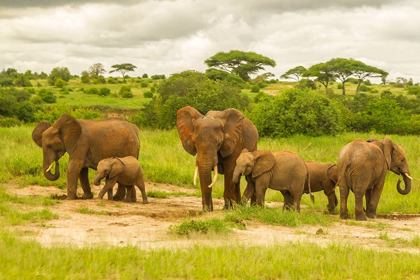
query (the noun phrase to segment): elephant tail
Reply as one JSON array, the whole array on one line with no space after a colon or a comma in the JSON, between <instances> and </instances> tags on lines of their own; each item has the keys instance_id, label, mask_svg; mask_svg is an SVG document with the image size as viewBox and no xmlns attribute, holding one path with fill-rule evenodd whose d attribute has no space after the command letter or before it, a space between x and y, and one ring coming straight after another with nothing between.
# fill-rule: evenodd
<instances>
[{"instance_id":1,"label":"elephant tail","mask_svg":"<svg viewBox=\"0 0 420 280\"><path fill-rule=\"evenodd\" d=\"M315 203L314 198L314 196L311 191L310 180L310 176L308 168L307 169L307 177L306 179L308 183L309 194L311 199L312 203Z\"/></svg>"}]
</instances>

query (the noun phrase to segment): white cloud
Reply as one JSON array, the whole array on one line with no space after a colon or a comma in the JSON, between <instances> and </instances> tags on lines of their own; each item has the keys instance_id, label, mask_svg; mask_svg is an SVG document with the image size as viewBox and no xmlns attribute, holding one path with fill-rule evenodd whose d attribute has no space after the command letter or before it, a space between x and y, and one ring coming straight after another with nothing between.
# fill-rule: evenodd
<instances>
[{"instance_id":1,"label":"white cloud","mask_svg":"<svg viewBox=\"0 0 420 280\"><path fill-rule=\"evenodd\" d=\"M417 30L420 25L420 5L415 1L374 0L370 1L332 0L315 1L265 0L260 1L246 0L242 1L226 0L205 1L200 0L148 1L124 1L117 4L113 1L53 1L1 1L0 12L0 37L3 41L0 45L0 68L14 67L21 71L28 70L50 72L54 66L67 66L73 74L79 74L94 63L101 62L108 70L112 64L130 62L138 67L135 75L150 74L169 74L189 69L205 71L204 60L218 52L236 49L256 52L274 59L278 66L266 69L278 77L287 70L298 65L308 66L337 57L355 58L384 69L394 78L398 76L411 77L420 83L420 74L418 67L420 60L420 36Z\"/></svg>"}]
</instances>

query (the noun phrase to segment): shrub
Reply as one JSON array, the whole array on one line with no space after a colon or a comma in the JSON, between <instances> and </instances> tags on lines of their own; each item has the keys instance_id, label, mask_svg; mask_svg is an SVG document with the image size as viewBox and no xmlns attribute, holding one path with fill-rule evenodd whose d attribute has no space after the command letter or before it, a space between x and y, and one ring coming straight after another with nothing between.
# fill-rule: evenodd
<instances>
[{"instance_id":1,"label":"shrub","mask_svg":"<svg viewBox=\"0 0 420 280\"><path fill-rule=\"evenodd\" d=\"M115 78L113 77L109 77L107 82L109 83L107 84L117 84L118 82L119 81Z\"/></svg>"},{"instance_id":2,"label":"shrub","mask_svg":"<svg viewBox=\"0 0 420 280\"><path fill-rule=\"evenodd\" d=\"M153 80L166 79L166 77L163 73L163 75L152 75L151 77Z\"/></svg>"},{"instance_id":3,"label":"shrub","mask_svg":"<svg viewBox=\"0 0 420 280\"><path fill-rule=\"evenodd\" d=\"M94 84L106 84L106 80L104 76L100 75L96 77L95 77L93 81Z\"/></svg>"},{"instance_id":4,"label":"shrub","mask_svg":"<svg viewBox=\"0 0 420 280\"><path fill-rule=\"evenodd\" d=\"M9 127L20 126L20 124L21 124L19 120L15 118L5 117L6 118L0 117L0 127Z\"/></svg>"},{"instance_id":5,"label":"shrub","mask_svg":"<svg viewBox=\"0 0 420 280\"><path fill-rule=\"evenodd\" d=\"M141 87L144 88L148 87L148 83L144 81L143 80L140 84Z\"/></svg>"},{"instance_id":6,"label":"shrub","mask_svg":"<svg viewBox=\"0 0 420 280\"><path fill-rule=\"evenodd\" d=\"M17 74L17 76L14 81L14 85L18 87L32 87L32 86L28 78L23 74Z\"/></svg>"},{"instance_id":7,"label":"shrub","mask_svg":"<svg viewBox=\"0 0 420 280\"><path fill-rule=\"evenodd\" d=\"M66 84L66 82L60 78L59 78L55 81L54 85L59 88L63 88Z\"/></svg>"},{"instance_id":8,"label":"shrub","mask_svg":"<svg viewBox=\"0 0 420 280\"><path fill-rule=\"evenodd\" d=\"M269 95L263 92L259 92L254 98L254 102L257 103L259 103L266 100L272 99L272 96Z\"/></svg>"},{"instance_id":9,"label":"shrub","mask_svg":"<svg viewBox=\"0 0 420 280\"><path fill-rule=\"evenodd\" d=\"M96 94L96 96L99 92L100 91L96 88L93 87L88 89L84 92L87 94Z\"/></svg>"},{"instance_id":10,"label":"shrub","mask_svg":"<svg viewBox=\"0 0 420 280\"><path fill-rule=\"evenodd\" d=\"M51 85L55 85L56 80L60 78L61 79L66 82L70 81L71 75L68 68L66 67L55 67L57 68L53 68L49 76L48 75L48 80Z\"/></svg>"},{"instance_id":11,"label":"shrub","mask_svg":"<svg viewBox=\"0 0 420 280\"><path fill-rule=\"evenodd\" d=\"M28 88L26 91L30 94L35 94L35 89L33 88Z\"/></svg>"},{"instance_id":12,"label":"shrub","mask_svg":"<svg viewBox=\"0 0 420 280\"><path fill-rule=\"evenodd\" d=\"M144 73L142 76L142 78L148 78L148 74Z\"/></svg>"},{"instance_id":13,"label":"shrub","mask_svg":"<svg viewBox=\"0 0 420 280\"><path fill-rule=\"evenodd\" d=\"M417 95L415 96L420 96L420 86L411 86L409 87L408 88L408 94Z\"/></svg>"},{"instance_id":14,"label":"shrub","mask_svg":"<svg viewBox=\"0 0 420 280\"><path fill-rule=\"evenodd\" d=\"M34 114L37 108L36 107L32 102L28 101L25 101L18 104L16 111L16 115L18 118L18 119L27 123L29 122L33 122L35 121Z\"/></svg>"},{"instance_id":15,"label":"shrub","mask_svg":"<svg viewBox=\"0 0 420 280\"><path fill-rule=\"evenodd\" d=\"M133 96L131 89L131 87L129 86L122 86L120 89L119 94L121 97L126 98L132 98Z\"/></svg>"},{"instance_id":16,"label":"shrub","mask_svg":"<svg viewBox=\"0 0 420 280\"><path fill-rule=\"evenodd\" d=\"M257 85L255 85L251 87L251 92L256 93L258 93L260 91L260 87Z\"/></svg>"},{"instance_id":17,"label":"shrub","mask_svg":"<svg viewBox=\"0 0 420 280\"><path fill-rule=\"evenodd\" d=\"M242 78L234 74L232 74L228 72L213 68L210 68L206 70L206 74L209 79L214 80L222 80L240 88L246 88L247 84Z\"/></svg>"},{"instance_id":18,"label":"shrub","mask_svg":"<svg viewBox=\"0 0 420 280\"><path fill-rule=\"evenodd\" d=\"M250 114L251 119L258 129L261 136L282 137L288 137L295 134L304 134L312 136L329 135L333 135L344 131L345 125L343 120L341 111L334 106L334 102L322 95L314 91L306 90L292 89L286 91L284 95L277 96L269 100L265 100L254 107Z\"/></svg>"},{"instance_id":19,"label":"shrub","mask_svg":"<svg viewBox=\"0 0 420 280\"><path fill-rule=\"evenodd\" d=\"M238 88L225 81L215 81L208 78L206 74L193 71L185 71L181 73L174 74L169 78L161 83L158 89L158 94L154 97L150 103L144 105L140 112L131 118L136 125L143 126L148 126L158 128L171 128L175 126L177 110L188 105L197 109L200 113L205 114L211 110L223 110L229 108L246 109L249 105L249 98L245 95L241 94Z\"/></svg>"},{"instance_id":20,"label":"shrub","mask_svg":"<svg viewBox=\"0 0 420 280\"><path fill-rule=\"evenodd\" d=\"M99 89L98 95L102 96L106 96L110 95L111 92L109 88L105 87L103 87Z\"/></svg>"},{"instance_id":21,"label":"shrub","mask_svg":"<svg viewBox=\"0 0 420 280\"><path fill-rule=\"evenodd\" d=\"M363 83L368 86L371 86L372 85L370 80L365 80Z\"/></svg>"},{"instance_id":22,"label":"shrub","mask_svg":"<svg viewBox=\"0 0 420 280\"><path fill-rule=\"evenodd\" d=\"M303 89L307 88L315 90L317 88L315 82L309 79L301 79L297 84L294 88Z\"/></svg>"},{"instance_id":23,"label":"shrub","mask_svg":"<svg viewBox=\"0 0 420 280\"><path fill-rule=\"evenodd\" d=\"M144 98L153 98L153 93L150 91L148 91L144 93Z\"/></svg>"},{"instance_id":24,"label":"shrub","mask_svg":"<svg viewBox=\"0 0 420 280\"><path fill-rule=\"evenodd\" d=\"M90 82L90 75L88 71L83 71L81 75L81 82L84 84L89 84Z\"/></svg>"},{"instance_id":25,"label":"shrub","mask_svg":"<svg viewBox=\"0 0 420 280\"><path fill-rule=\"evenodd\" d=\"M52 91L44 88L43 88L39 90L38 94L44 102L49 103L56 103L56 97Z\"/></svg>"},{"instance_id":26,"label":"shrub","mask_svg":"<svg viewBox=\"0 0 420 280\"><path fill-rule=\"evenodd\" d=\"M69 94L69 89L65 87L63 88L59 91L63 94Z\"/></svg>"},{"instance_id":27,"label":"shrub","mask_svg":"<svg viewBox=\"0 0 420 280\"><path fill-rule=\"evenodd\" d=\"M370 90L370 88L364 84L361 84L359 88L359 91L362 92L369 92Z\"/></svg>"},{"instance_id":28,"label":"shrub","mask_svg":"<svg viewBox=\"0 0 420 280\"><path fill-rule=\"evenodd\" d=\"M267 83L263 82L260 82L257 84L260 89L267 87Z\"/></svg>"},{"instance_id":29,"label":"shrub","mask_svg":"<svg viewBox=\"0 0 420 280\"><path fill-rule=\"evenodd\" d=\"M338 84L337 87L337 89L343 89L343 88L342 84Z\"/></svg>"}]
</instances>

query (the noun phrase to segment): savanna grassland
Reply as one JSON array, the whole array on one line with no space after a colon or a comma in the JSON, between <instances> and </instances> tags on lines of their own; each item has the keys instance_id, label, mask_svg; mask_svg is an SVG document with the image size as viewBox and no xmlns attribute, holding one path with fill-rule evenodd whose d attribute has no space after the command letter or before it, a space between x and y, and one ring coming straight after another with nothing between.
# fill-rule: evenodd
<instances>
[{"instance_id":1,"label":"savanna grassland","mask_svg":"<svg viewBox=\"0 0 420 280\"><path fill-rule=\"evenodd\" d=\"M216 210L212 213L202 213L201 208L201 194L198 186L193 185L195 158L185 152L175 129L164 130L141 127L139 135L141 146L139 161L143 167L150 204L144 205L138 202L133 204L98 199L69 201L59 199L66 191L67 154L60 159L61 178L54 182L49 181L42 175L42 150L30 139L35 123L0 128L0 240L0 258L0 279L97 279L139 279L186 278L209 279L219 278L242 279L420 279L420 223L420 138L416 135L387 135L373 132L369 133L348 132L314 137L297 134L287 138L261 137L258 144L260 150L293 150L306 160L336 163L340 148L356 138L382 138L387 136L404 148L413 178L412 192L405 196L399 195L396 189L397 176L389 171L377 212L382 218L360 222L354 221L354 197L351 193L348 205L352 220L340 221L337 208L334 215L328 215L326 209L327 199L323 193L315 193L315 203L311 202L308 195L303 196L301 213L282 211L283 196L278 192L269 190L266 196L266 208L237 205L235 210L223 210L223 175L219 177L212 191ZM59 106L76 106L98 110L105 115L128 116L135 114L138 108L150 102L152 98L145 98L144 93L158 87L162 81L142 78L143 84L134 79L129 82L134 98L121 98L118 93L124 84L86 85L72 78L67 85L68 93L48 84L46 80L38 80L40 87L53 90ZM281 95L296 84L289 82L268 83L261 91L274 96ZM380 96L381 92L391 89L393 93L407 96L407 90L389 85L371 85L371 95ZM102 96L86 93L92 87L110 89L110 95ZM252 101L258 94L247 88L242 90ZM348 95L354 95L356 85L350 83L346 86ZM335 82L330 88L338 95L342 93ZM90 170L88 180L92 181L96 171ZM92 185L93 190L97 195L99 188ZM242 191L246 182L242 179Z\"/></svg>"}]
</instances>

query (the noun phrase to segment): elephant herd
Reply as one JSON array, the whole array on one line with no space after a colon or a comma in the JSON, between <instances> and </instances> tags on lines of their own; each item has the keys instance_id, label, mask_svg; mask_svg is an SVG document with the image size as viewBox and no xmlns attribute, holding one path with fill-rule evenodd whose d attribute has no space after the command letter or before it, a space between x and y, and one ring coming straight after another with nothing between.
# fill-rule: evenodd
<instances>
[{"instance_id":1,"label":"elephant herd","mask_svg":"<svg viewBox=\"0 0 420 280\"><path fill-rule=\"evenodd\" d=\"M301 195L308 192L313 200L312 192L323 191L328 198L328 210L332 214L338 203L334 188L339 185L340 195L340 218L348 219L347 200L350 189L355 195L355 212L356 220L366 220L366 216L370 218L374 218L381 193L383 189L387 170L403 176L405 189L401 189L399 180L396 188L400 194L408 194L411 189L411 179L406 157L403 149L387 137L382 140L373 139L367 140L357 139L343 147L339 155L337 164L304 161L295 153L288 151L271 152L257 150L258 132L252 122L236 109L227 109L223 111L210 111L204 116L194 108L187 106L177 111L176 127L184 149L190 154L196 157L194 181L199 177L204 211L213 211L211 192L219 174L224 174L224 208L231 208L237 203L246 203L251 197L251 204L263 205L267 188L278 190L284 195L284 208L300 210ZM142 193L143 203L148 203L143 178L143 171L138 161L140 146L137 127L129 122L114 118L96 121L90 120L77 120L64 113L53 125L47 121L40 122L33 131L32 140L43 149L43 172L45 177L53 182L60 177L59 160L67 151L69 158L67 173L67 199L76 199L77 180L79 179L83 190L83 199L93 198L88 177L88 168L98 170L94 182L98 186L101 179L106 178L105 185L98 195L101 199L107 191L108 199L121 200L125 198L125 202L136 202L135 184ZM241 198L240 178L243 174L247 182L247 186ZM118 182L118 191L113 195L112 188ZM363 208L363 197L366 197L366 209ZM55 173L50 172L55 162Z\"/></svg>"}]
</instances>

